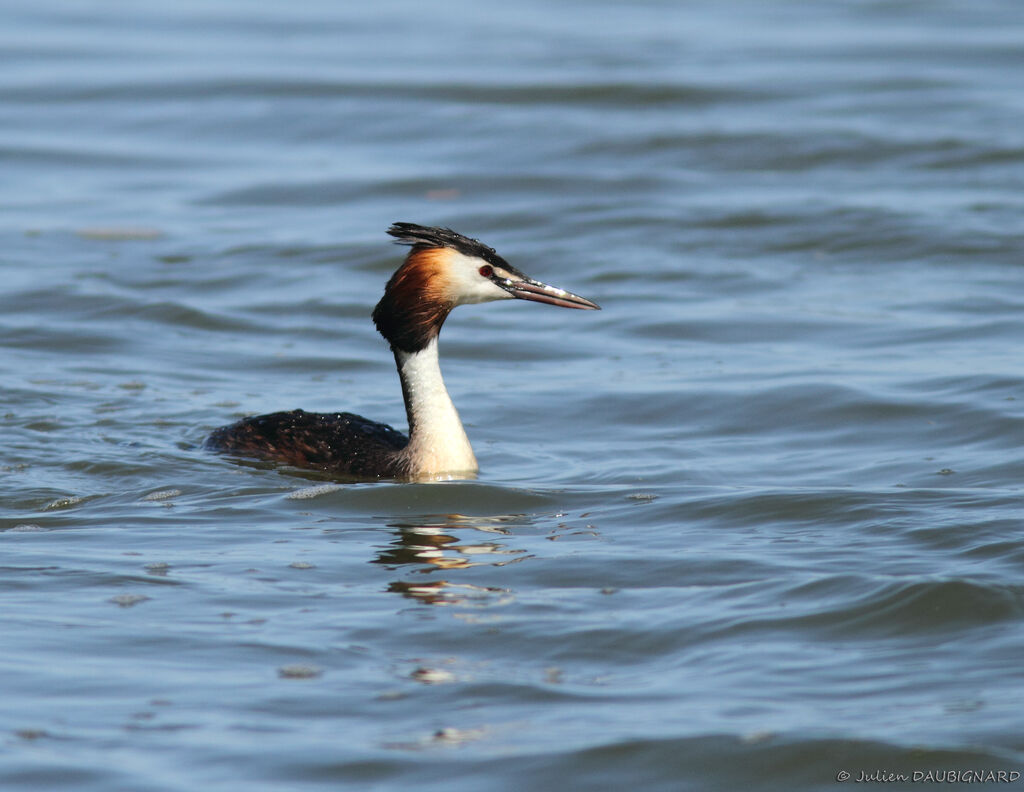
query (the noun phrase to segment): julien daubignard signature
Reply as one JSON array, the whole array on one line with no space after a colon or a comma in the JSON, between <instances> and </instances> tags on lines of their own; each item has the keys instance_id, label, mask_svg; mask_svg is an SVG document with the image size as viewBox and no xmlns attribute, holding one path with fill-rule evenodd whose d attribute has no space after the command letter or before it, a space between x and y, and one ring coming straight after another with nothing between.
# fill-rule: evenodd
<instances>
[{"instance_id":1,"label":"julien daubignard signature","mask_svg":"<svg viewBox=\"0 0 1024 792\"><path fill-rule=\"evenodd\" d=\"M852 773L841 769L836 775L836 780L840 782L851 781L855 783L1009 783L1018 781L1021 777L1021 771L993 770L961 770L955 769L933 770L919 770L908 773L878 769L868 771L862 770Z\"/></svg>"}]
</instances>

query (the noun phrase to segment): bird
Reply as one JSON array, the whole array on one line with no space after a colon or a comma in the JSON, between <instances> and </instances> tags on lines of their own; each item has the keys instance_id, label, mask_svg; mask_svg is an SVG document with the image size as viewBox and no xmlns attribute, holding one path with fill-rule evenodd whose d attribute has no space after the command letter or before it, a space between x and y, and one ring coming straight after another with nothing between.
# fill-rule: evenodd
<instances>
[{"instance_id":1,"label":"bird","mask_svg":"<svg viewBox=\"0 0 1024 792\"><path fill-rule=\"evenodd\" d=\"M324 471L336 477L357 480L437 481L474 478L480 469L462 423L444 384L439 363L438 338L443 323L455 306L511 299L517 299L576 309L599 310L600 306L590 300L530 278L503 259L493 248L449 229L395 221L386 233L411 249L387 283L383 295L373 311L371 319L392 350L400 378L408 422L408 436L389 426L351 413L311 413L300 409L248 417L213 431L204 443L207 449L239 457L255 458L304 469Z\"/></svg>"}]
</instances>

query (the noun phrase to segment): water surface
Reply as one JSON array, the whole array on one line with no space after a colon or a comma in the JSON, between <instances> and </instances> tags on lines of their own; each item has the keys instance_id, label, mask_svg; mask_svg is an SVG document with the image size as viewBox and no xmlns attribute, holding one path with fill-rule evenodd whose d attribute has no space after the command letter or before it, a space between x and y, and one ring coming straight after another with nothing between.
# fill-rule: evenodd
<instances>
[{"instance_id":1,"label":"water surface","mask_svg":"<svg viewBox=\"0 0 1024 792\"><path fill-rule=\"evenodd\" d=\"M0 785L6 790L563 789L832 789L841 772L1024 771L1024 541L1022 537L1024 169L1024 23L1014 2L716 3L406 3L83 5L55 0L8 7L0 34L0 272L2 635ZM401 254L382 232L395 220L446 225L486 241L527 273L598 301L601 314L519 303L459 308L441 336L445 376L482 464L479 480L435 485L341 484L264 465L240 465L199 449L206 432L243 415L280 409L345 410L404 426L397 375L368 315Z\"/></svg>"}]
</instances>

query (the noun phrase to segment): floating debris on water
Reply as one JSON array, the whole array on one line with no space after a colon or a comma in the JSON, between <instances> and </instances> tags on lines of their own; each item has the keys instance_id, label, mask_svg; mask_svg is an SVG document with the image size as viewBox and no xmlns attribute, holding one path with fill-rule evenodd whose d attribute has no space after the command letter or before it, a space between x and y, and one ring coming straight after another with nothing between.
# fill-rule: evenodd
<instances>
[{"instance_id":1,"label":"floating debris on water","mask_svg":"<svg viewBox=\"0 0 1024 792\"><path fill-rule=\"evenodd\" d=\"M410 674L410 677L415 680L427 684L441 684L454 682L456 678L454 674L446 670L424 667L419 667Z\"/></svg>"},{"instance_id":2,"label":"floating debris on water","mask_svg":"<svg viewBox=\"0 0 1024 792\"><path fill-rule=\"evenodd\" d=\"M312 665L294 664L278 667L278 677L286 679L307 679L319 677L323 674L322 669Z\"/></svg>"},{"instance_id":3,"label":"floating debris on water","mask_svg":"<svg viewBox=\"0 0 1024 792\"><path fill-rule=\"evenodd\" d=\"M51 502L44 507L44 511L54 510L68 508L76 505L82 502L83 498L78 496L68 496L66 497L57 499Z\"/></svg>"},{"instance_id":4,"label":"floating debris on water","mask_svg":"<svg viewBox=\"0 0 1024 792\"><path fill-rule=\"evenodd\" d=\"M150 599L149 596L137 594L121 594L113 597L108 600L110 602L124 608L130 607Z\"/></svg>"},{"instance_id":5,"label":"floating debris on water","mask_svg":"<svg viewBox=\"0 0 1024 792\"><path fill-rule=\"evenodd\" d=\"M286 499L297 500L306 499L310 499L342 489L341 485L333 484L324 484L320 485L312 486L293 491L286 496Z\"/></svg>"},{"instance_id":6,"label":"floating debris on water","mask_svg":"<svg viewBox=\"0 0 1024 792\"><path fill-rule=\"evenodd\" d=\"M458 744L480 739L486 734L485 730L481 728L471 729L460 729L452 727L444 727L433 733L432 740L434 743Z\"/></svg>"},{"instance_id":7,"label":"floating debris on water","mask_svg":"<svg viewBox=\"0 0 1024 792\"><path fill-rule=\"evenodd\" d=\"M14 735L19 738L25 740L30 741L45 738L50 736L47 730L26 728L27 729L18 729L14 731Z\"/></svg>"},{"instance_id":8,"label":"floating debris on water","mask_svg":"<svg viewBox=\"0 0 1024 792\"><path fill-rule=\"evenodd\" d=\"M383 744L385 748L403 750L421 750L437 746L456 746L471 741L481 739L488 733L485 728L461 729L454 727L442 727L430 734L415 741L405 742L391 742Z\"/></svg>"},{"instance_id":9,"label":"floating debris on water","mask_svg":"<svg viewBox=\"0 0 1024 792\"><path fill-rule=\"evenodd\" d=\"M166 500L170 498L176 498L181 494L181 490L159 490L156 492L152 492L141 499L144 500Z\"/></svg>"},{"instance_id":10,"label":"floating debris on water","mask_svg":"<svg viewBox=\"0 0 1024 792\"><path fill-rule=\"evenodd\" d=\"M459 197L461 193L459 189L455 188L440 188L428 190L425 195L427 200L438 201L453 200Z\"/></svg>"}]
</instances>

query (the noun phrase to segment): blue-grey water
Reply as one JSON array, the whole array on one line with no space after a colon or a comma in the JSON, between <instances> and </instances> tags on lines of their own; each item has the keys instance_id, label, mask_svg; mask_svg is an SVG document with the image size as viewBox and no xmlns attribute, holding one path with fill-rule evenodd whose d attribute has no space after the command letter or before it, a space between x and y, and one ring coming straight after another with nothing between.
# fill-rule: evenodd
<instances>
[{"instance_id":1,"label":"blue-grey water","mask_svg":"<svg viewBox=\"0 0 1024 792\"><path fill-rule=\"evenodd\" d=\"M976 774L1024 771L1024 13L1015 0L828 2L469 2L4 2L0 30L0 789L153 792L264 790L833 790L843 774L900 773L885 789L965 786ZM523 271L601 302L600 314L515 302L457 309L441 335L444 372L482 465L476 482L348 484L213 456L199 447L207 431L247 414L284 409L349 410L405 428L397 375L368 314L402 253L383 232L393 220L446 225L488 242Z\"/></svg>"}]
</instances>

